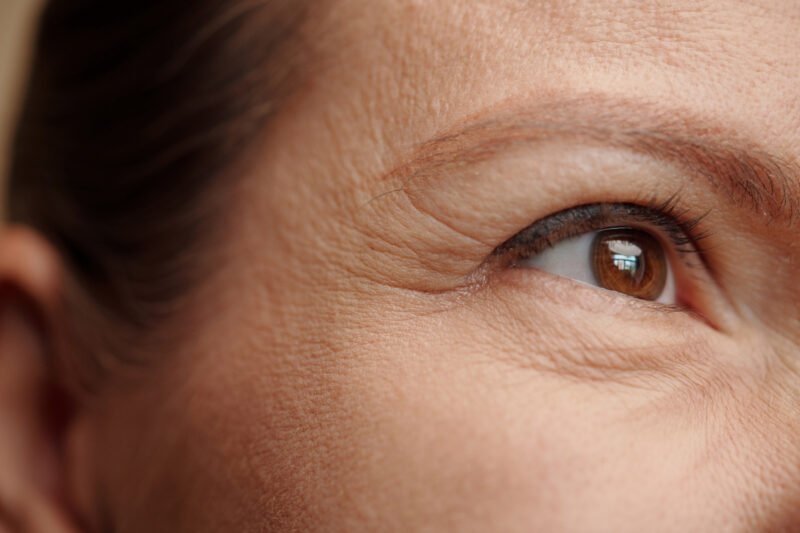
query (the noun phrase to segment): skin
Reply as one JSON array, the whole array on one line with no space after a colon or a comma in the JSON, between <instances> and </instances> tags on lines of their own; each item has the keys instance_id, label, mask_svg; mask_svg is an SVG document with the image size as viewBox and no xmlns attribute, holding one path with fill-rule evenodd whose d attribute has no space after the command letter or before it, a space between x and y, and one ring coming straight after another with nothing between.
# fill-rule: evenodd
<instances>
[{"instance_id":1,"label":"skin","mask_svg":"<svg viewBox=\"0 0 800 533\"><path fill-rule=\"evenodd\" d=\"M318 6L300 32L309 58L308 75L248 157L246 175L231 193L223 240L209 250L215 273L192 293L174 328L191 334L142 354L147 364L116 367L96 394L80 400L63 433L62 457L49 460L44 482L27 475L50 456L47 433L27 398L48 379L49 370L31 361L59 340L63 267L45 242L24 229L9 228L0 243L0 275L38 308L51 328L40 327L16 298L5 297L0 339L5 373L22 367L22 393L4 381L3 417L34 444L2 442L0 460L31 467L0 476L0 491L34 531L307 531L800 531L800 306L798 224L800 137L800 5L787 1L641 2L413 1L338 0L334 6ZM671 254L683 308L665 308L537 270L508 268L492 252L517 232L555 212L590 202L665 201L678 191L680 209L705 216L704 260L687 264ZM624 138L631 130L662 135L686 152L685 139L781 162L783 187L762 194L758 205L718 174L706 173Z\"/></svg>"}]
</instances>

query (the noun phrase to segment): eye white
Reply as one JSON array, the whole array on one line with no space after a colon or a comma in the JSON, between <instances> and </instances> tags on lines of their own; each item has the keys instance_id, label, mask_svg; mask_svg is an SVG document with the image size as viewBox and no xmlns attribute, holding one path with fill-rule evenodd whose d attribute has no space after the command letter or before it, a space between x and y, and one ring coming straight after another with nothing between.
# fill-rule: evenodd
<instances>
[{"instance_id":1,"label":"eye white","mask_svg":"<svg viewBox=\"0 0 800 533\"><path fill-rule=\"evenodd\" d=\"M562 241L532 257L519 261L516 266L526 268L532 268L597 287L603 288L594 273L592 265L592 245L598 232L590 232ZM664 304L677 304L677 298L674 277L671 265L667 259L667 279L663 290L655 301Z\"/></svg>"}]
</instances>

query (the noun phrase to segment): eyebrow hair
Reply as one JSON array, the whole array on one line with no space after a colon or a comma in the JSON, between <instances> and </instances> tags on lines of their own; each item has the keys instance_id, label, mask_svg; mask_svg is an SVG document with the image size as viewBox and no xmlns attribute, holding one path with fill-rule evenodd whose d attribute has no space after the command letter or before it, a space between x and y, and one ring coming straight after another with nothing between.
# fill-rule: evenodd
<instances>
[{"instance_id":1,"label":"eyebrow hair","mask_svg":"<svg viewBox=\"0 0 800 533\"><path fill-rule=\"evenodd\" d=\"M388 174L407 183L419 176L448 166L477 164L516 147L556 140L573 140L586 144L618 147L673 164L691 176L702 178L713 191L720 194L735 205L748 209L768 223L781 223L791 228L800 220L800 164L797 157L781 157L745 138L732 127L725 127L685 110L664 109L648 103L590 95L585 97L553 101L530 108L503 105L481 113L449 131L419 145L409 160Z\"/></svg>"}]
</instances>

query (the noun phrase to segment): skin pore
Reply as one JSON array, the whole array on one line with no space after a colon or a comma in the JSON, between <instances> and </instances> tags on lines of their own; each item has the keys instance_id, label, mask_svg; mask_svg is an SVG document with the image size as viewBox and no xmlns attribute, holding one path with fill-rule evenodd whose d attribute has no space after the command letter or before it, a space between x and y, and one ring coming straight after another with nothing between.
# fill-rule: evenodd
<instances>
[{"instance_id":1,"label":"skin pore","mask_svg":"<svg viewBox=\"0 0 800 533\"><path fill-rule=\"evenodd\" d=\"M796 531L800 525L800 248L797 243L800 194L800 5L781 1L574 2L403 0L337 0L312 6L298 36L308 59L304 78L247 155L245 176L231 183L221 237L205 252L214 269L187 297L184 314L176 318L175 342L136 349L140 364L119 361L94 393L80 398L64 432L63 457L51 471L65 497L31 497L62 525L40 531L619 531ZM681 303L678 307L659 305L495 258L505 243L536 222L573 207L599 203L664 205L688 220L697 220L698 253L685 257L665 244ZM38 353L59 342L60 263L39 238L14 229L0 243L2 277L38 305L48 328L18 312L3 323L4 353ZM65 349L63 367L80 366L80 354Z\"/></svg>"}]
</instances>

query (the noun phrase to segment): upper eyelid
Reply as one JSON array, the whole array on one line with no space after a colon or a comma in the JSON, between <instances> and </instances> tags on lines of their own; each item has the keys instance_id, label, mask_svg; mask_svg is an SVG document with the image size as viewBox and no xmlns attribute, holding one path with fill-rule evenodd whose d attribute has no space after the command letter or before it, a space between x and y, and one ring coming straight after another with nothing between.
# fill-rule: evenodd
<instances>
[{"instance_id":1,"label":"upper eyelid","mask_svg":"<svg viewBox=\"0 0 800 533\"><path fill-rule=\"evenodd\" d=\"M671 243L682 253L702 252L698 245L698 241L710 235L706 232L692 235L692 231L705 216L677 220L672 203L676 201L674 197L667 202L661 204L649 206L625 203L607 203L589 204L566 209L537 221L513 236L495 249L492 255L502 259L503 263L512 263L522 258L522 254L533 255L563 240L591 231L595 231L609 227L610 225L647 224L667 233ZM688 248L681 248L685 244Z\"/></svg>"},{"instance_id":2,"label":"upper eyelid","mask_svg":"<svg viewBox=\"0 0 800 533\"><path fill-rule=\"evenodd\" d=\"M410 160L391 171L387 177L402 181L402 189L412 187L414 180L441 173L452 166L475 165L513 147L564 139L572 139L591 144L619 147L675 164L691 177L700 177L710 190L734 205L747 210L766 224L781 223L790 227L795 224L800 212L800 162L791 162L738 138L735 132L677 110L669 113L652 105L594 95L585 97L562 100L537 105L534 109L514 109L487 119L475 121L422 144Z\"/></svg>"}]
</instances>

